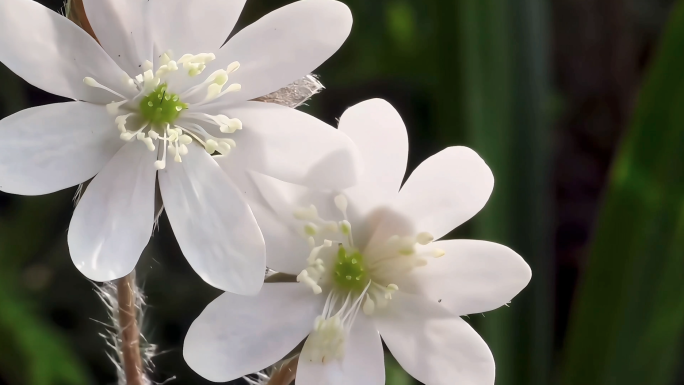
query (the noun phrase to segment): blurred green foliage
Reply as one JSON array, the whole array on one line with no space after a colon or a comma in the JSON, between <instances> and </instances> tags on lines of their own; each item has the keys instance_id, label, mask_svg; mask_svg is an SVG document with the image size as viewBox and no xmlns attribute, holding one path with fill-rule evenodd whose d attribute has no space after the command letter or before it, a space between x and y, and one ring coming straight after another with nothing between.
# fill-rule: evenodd
<instances>
[{"instance_id":1,"label":"blurred green foliage","mask_svg":"<svg viewBox=\"0 0 684 385\"><path fill-rule=\"evenodd\" d=\"M62 192L54 195L25 201L20 205L2 213L0 224L0 377L9 383L36 385L84 385L88 383L85 369L64 338L50 324L45 322L34 301L30 299L20 283L21 266L39 250L51 241L55 223L59 220L60 207L57 203L65 196ZM3 117L26 107L26 100L24 90L18 78L11 76L5 67L0 65L0 78L4 79L0 92Z\"/></svg>"},{"instance_id":2,"label":"blurred green foliage","mask_svg":"<svg viewBox=\"0 0 684 385\"><path fill-rule=\"evenodd\" d=\"M587 384L606 385L661 385L672 384L678 372L684 325L684 70L684 1L679 1L675 7L641 91L630 129L626 134L612 171L612 176L599 219L583 283L576 302L565 352L561 383L565 385Z\"/></svg>"}]
</instances>

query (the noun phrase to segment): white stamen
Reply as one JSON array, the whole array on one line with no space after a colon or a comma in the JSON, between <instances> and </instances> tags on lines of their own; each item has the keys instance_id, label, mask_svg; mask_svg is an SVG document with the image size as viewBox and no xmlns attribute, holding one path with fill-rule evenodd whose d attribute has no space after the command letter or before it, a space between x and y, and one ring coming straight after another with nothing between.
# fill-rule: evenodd
<instances>
[{"instance_id":1,"label":"white stamen","mask_svg":"<svg viewBox=\"0 0 684 385\"><path fill-rule=\"evenodd\" d=\"M111 89L101 84L91 77L85 77L83 80L86 85L91 87L96 88L102 89L111 93L123 99L126 99L126 97Z\"/></svg>"},{"instance_id":2,"label":"white stamen","mask_svg":"<svg viewBox=\"0 0 684 385\"><path fill-rule=\"evenodd\" d=\"M346 219L346 212L348 205L348 201L346 197L342 194L335 196L334 201L337 208L344 214Z\"/></svg>"}]
</instances>

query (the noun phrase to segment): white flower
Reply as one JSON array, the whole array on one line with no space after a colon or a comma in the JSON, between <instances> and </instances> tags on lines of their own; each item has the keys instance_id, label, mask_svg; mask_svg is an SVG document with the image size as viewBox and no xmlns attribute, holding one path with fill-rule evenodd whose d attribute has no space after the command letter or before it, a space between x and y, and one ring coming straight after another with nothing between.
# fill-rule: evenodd
<instances>
[{"instance_id":1,"label":"white flower","mask_svg":"<svg viewBox=\"0 0 684 385\"><path fill-rule=\"evenodd\" d=\"M266 240L270 268L297 276L297 283L266 283L257 297L242 297L227 293L212 302L188 330L183 353L189 366L211 381L227 381L265 367L282 358L306 338L301 354L296 380L298 385L384 385L382 338L405 371L427 385L490 385L494 383L494 360L486 344L472 328L458 316L489 311L508 303L531 279L530 269L523 259L507 247L490 242L470 240L437 240L473 216L484 206L493 188L493 175L478 154L465 147L451 147L425 160L402 186L408 151L407 133L398 114L387 102L375 99L350 108L340 119L340 130L349 135L362 152L366 172L358 185L340 192L320 192L260 175L253 176L265 199L253 206ZM250 192L257 201L257 191Z\"/></svg>"},{"instance_id":2,"label":"white flower","mask_svg":"<svg viewBox=\"0 0 684 385\"><path fill-rule=\"evenodd\" d=\"M101 45L70 21L31 0L1 0L0 11L0 61L31 84L54 94L77 100L28 109L0 121L0 191L26 195L46 194L78 184L95 176L76 209L67 235L72 259L82 273L97 281L116 279L131 271L151 236L155 215L154 194L157 174L164 205L178 242L189 262L202 278L218 288L242 294L256 293L262 285L265 262L263 238L239 187L228 178L210 154L221 154L235 169L256 171L296 183L341 188L355 183L356 167L353 144L347 137L306 114L282 106L247 101L274 91L310 73L337 50L349 34L352 21L348 7L334 0L299 1L274 11L244 29L223 44L237 20L246 0L84 0L85 11ZM312 179L313 173L335 173L335 179Z\"/></svg>"}]
</instances>

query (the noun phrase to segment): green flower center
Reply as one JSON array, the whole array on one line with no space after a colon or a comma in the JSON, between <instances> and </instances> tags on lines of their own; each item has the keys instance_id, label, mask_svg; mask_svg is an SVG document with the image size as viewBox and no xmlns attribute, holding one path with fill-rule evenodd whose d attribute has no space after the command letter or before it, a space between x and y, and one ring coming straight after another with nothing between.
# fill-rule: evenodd
<instances>
[{"instance_id":1,"label":"green flower center","mask_svg":"<svg viewBox=\"0 0 684 385\"><path fill-rule=\"evenodd\" d=\"M167 92L167 84L165 83L160 85L152 92L143 98L140 104L140 111L143 117L152 125L161 125L172 124L178 117L183 109L187 109L188 105L181 102L178 95Z\"/></svg>"},{"instance_id":2,"label":"green flower center","mask_svg":"<svg viewBox=\"0 0 684 385\"><path fill-rule=\"evenodd\" d=\"M364 256L356 250L347 250L340 244L334 267L334 282L341 288L350 291L359 292L363 291L367 285L369 280L368 273L364 265Z\"/></svg>"}]
</instances>

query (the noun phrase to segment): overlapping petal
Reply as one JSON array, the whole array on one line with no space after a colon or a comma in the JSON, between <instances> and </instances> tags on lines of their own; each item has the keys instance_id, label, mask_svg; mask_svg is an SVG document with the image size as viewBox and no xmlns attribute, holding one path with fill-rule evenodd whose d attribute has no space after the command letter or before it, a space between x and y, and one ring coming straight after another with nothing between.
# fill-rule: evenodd
<instances>
[{"instance_id":1,"label":"overlapping petal","mask_svg":"<svg viewBox=\"0 0 684 385\"><path fill-rule=\"evenodd\" d=\"M307 345L305 344L299 360L297 372L297 384L302 385L346 385L350 384L359 385L381 385L385 384L384 354L381 340L377 330L372 320L361 314L355 321L353 325L345 345L345 356L341 361L333 360L324 364L317 362L312 362L307 359Z\"/></svg>"},{"instance_id":2,"label":"overlapping petal","mask_svg":"<svg viewBox=\"0 0 684 385\"><path fill-rule=\"evenodd\" d=\"M405 126L398 112L387 102L381 99L370 99L349 108L340 119L339 130L348 135L360 151L364 166L363 174L359 183L344 191L352 205L349 212L355 227L355 241L359 247L365 246L368 241L371 227L377 225L376 221L394 200L397 196L405 174L408 155L408 139Z\"/></svg>"},{"instance_id":3,"label":"overlapping petal","mask_svg":"<svg viewBox=\"0 0 684 385\"><path fill-rule=\"evenodd\" d=\"M119 150L115 156L93 180L89 185L76 208L69 227L68 239L70 254L75 265L86 277L98 281L107 281L119 278L131 272L135 266L152 233L154 220L155 154L139 143L129 143Z\"/></svg>"},{"instance_id":4,"label":"overlapping petal","mask_svg":"<svg viewBox=\"0 0 684 385\"><path fill-rule=\"evenodd\" d=\"M230 155L219 162L237 162L247 169L275 177L285 181L317 188L328 188L337 189L347 187L354 184L362 172L362 163L354 143L343 133L313 117L297 110L275 104L256 102L245 102L220 111L230 117L237 117L242 121L243 129L232 135L238 146L231 151ZM317 0L310 3L327 2L329 0Z\"/></svg>"},{"instance_id":5,"label":"overlapping petal","mask_svg":"<svg viewBox=\"0 0 684 385\"><path fill-rule=\"evenodd\" d=\"M264 285L260 293L253 297L225 293L210 304L195 321L186 335L183 354L188 365L199 374L211 381L228 381L264 369L282 358L299 344L311 330L315 317L322 309L325 298L313 295L307 286L290 283L270 283Z\"/></svg>"},{"instance_id":6,"label":"overlapping petal","mask_svg":"<svg viewBox=\"0 0 684 385\"><path fill-rule=\"evenodd\" d=\"M474 314L493 310L506 304L528 284L531 278L531 269L520 256L508 247L496 243L473 240L447 240L435 242L426 247L430 249L438 248L445 251L445 256L435 259L431 259L427 265L413 270L403 281L397 282L402 290L422 295L434 302L438 302L456 315Z\"/></svg>"},{"instance_id":7,"label":"overlapping petal","mask_svg":"<svg viewBox=\"0 0 684 385\"><path fill-rule=\"evenodd\" d=\"M11 193L26 195L37 195L50 193L79 184L91 178L104 167L124 143L118 139L119 132L104 107L82 102L68 102L37 107L23 110L0 121L0 130L4 138L0 143L0 190Z\"/></svg>"},{"instance_id":8,"label":"overlapping petal","mask_svg":"<svg viewBox=\"0 0 684 385\"><path fill-rule=\"evenodd\" d=\"M241 62L241 68L231 76L230 82L242 84L242 92L230 93L219 99L219 103L233 102L249 100L275 91L305 76L318 67L341 47L351 30L352 16L347 6L335 0L318 0L314 1L296 1L272 12L240 31L227 42L217 54L217 59L208 66L207 71L225 68L233 61Z\"/></svg>"},{"instance_id":9,"label":"overlapping petal","mask_svg":"<svg viewBox=\"0 0 684 385\"><path fill-rule=\"evenodd\" d=\"M142 65L146 60L153 61L153 42L148 20L158 16L150 14L150 1L130 0L82 0L89 21L100 44L116 63L132 77L142 73Z\"/></svg>"},{"instance_id":10,"label":"overlapping petal","mask_svg":"<svg viewBox=\"0 0 684 385\"><path fill-rule=\"evenodd\" d=\"M248 295L256 294L262 286L265 269L265 248L262 236L256 221L249 207L239 191L231 182L212 157L197 145L193 145L188 154L184 155L182 163L169 161L165 170L159 171L159 182L162 196L167 214L177 240L186 258L195 271L208 283L216 287L230 292Z\"/></svg>"},{"instance_id":11,"label":"overlapping petal","mask_svg":"<svg viewBox=\"0 0 684 385\"><path fill-rule=\"evenodd\" d=\"M177 59L184 54L217 53L220 47L224 44L235 25L245 4L246 0L205 0L201 2L184 0L151 0L150 5L150 21L157 53L161 54L170 50L175 54Z\"/></svg>"},{"instance_id":12,"label":"overlapping petal","mask_svg":"<svg viewBox=\"0 0 684 385\"><path fill-rule=\"evenodd\" d=\"M350 198L357 206L363 204L368 207L372 207L385 205L392 201L398 195L406 170L406 165L408 157L408 139L405 125L396 110L387 102L381 99L370 99L347 109L340 119L339 130L351 138L360 151L364 166L364 173L359 183L346 191Z\"/></svg>"},{"instance_id":13,"label":"overlapping petal","mask_svg":"<svg viewBox=\"0 0 684 385\"><path fill-rule=\"evenodd\" d=\"M108 103L119 98L103 90L87 86L83 82L84 77L91 77L97 79L104 85L124 95L130 93L120 80L123 72L117 65L93 39L73 22L32 0L3 0L0 4L0 36L5 37L0 40L0 61L15 73L31 84L50 93L68 98L97 103Z\"/></svg>"},{"instance_id":14,"label":"overlapping petal","mask_svg":"<svg viewBox=\"0 0 684 385\"><path fill-rule=\"evenodd\" d=\"M482 385L494 385L495 366L491 351L479 335L461 318L447 315L442 307L435 302L430 302L421 298L399 292L394 294L387 314L376 318L375 323L383 339L391 352L403 368L420 382L431 385L473 384Z\"/></svg>"}]
</instances>

